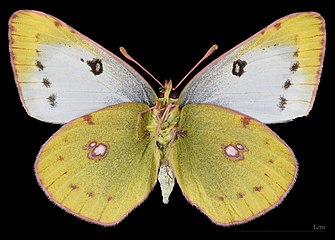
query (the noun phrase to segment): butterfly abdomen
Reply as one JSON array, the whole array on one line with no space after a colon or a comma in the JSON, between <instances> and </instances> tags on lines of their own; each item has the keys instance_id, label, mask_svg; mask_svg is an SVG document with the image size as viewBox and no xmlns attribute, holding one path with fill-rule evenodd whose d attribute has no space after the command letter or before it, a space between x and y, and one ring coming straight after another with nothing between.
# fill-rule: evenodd
<instances>
[{"instance_id":1,"label":"butterfly abdomen","mask_svg":"<svg viewBox=\"0 0 335 240\"><path fill-rule=\"evenodd\" d=\"M147 131L151 134L149 135L154 137L155 147L155 156L156 160L160 162L160 167L158 175L158 180L160 183L163 199L163 203L168 203L170 195L173 189L175 182L175 180L171 166L169 164L169 157L173 144L173 142L176 136L176 127L178 123L180 114L180 109L174 100L170 100L166 98L160 98L156 106L152 111L152 121L147 125Z\"/></svg>"}]
</instances>

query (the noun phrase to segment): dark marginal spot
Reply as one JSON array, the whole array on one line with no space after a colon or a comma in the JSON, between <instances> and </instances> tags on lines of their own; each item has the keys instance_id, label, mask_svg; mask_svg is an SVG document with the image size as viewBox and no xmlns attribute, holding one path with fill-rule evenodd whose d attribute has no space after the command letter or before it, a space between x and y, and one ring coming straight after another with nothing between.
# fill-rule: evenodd
<instances>
[{"instance_id":1,"label":"dark marginal spot","mask_svg":"<svg viewBox=\"0 0 335 240\"><path fill-rule=\"evenodd\" d=\"M244 193L240 192L237 193L237 198L240 199L244 197L246 195Z\"/></svg>"},{"instance_id":2,"label":"dark marginal spot","mask_svg":"<svg viewBox=\"0 0 335 240\"><path fill-rule=\"evenodd\" d=\"M245 128L249 125L249 124L251 120L251 118L246 116L241 119L244 129Z\"/></svg>"},{"instance_id":3,"label":"dark marginal spot","mask_svg":"<svg viewBox=\"0 0 335 240\"><path fill-rule=\"evenodd\" d=\"M92 198L94 195L94 193L92 192L87 192L87 196L90 198Z\"/></svg>"},{"instance_id":4,"label":"dark marginal spot","mask_svg":"<svg viewBox=\"0 0 335 240\"><path fill-rule=\"evenodd\" d=\"M256 186L252 189L255 191L260 192L263 188L263 186Z\"/></svg>"},{"instance_id":5,"label":"dark marginal spot","mask_svg":"<svg viewBox=\"0 0 335 240\"><path fill-rule=\"evenodd\" d=\"M84 121L87 121L85 122L89 125L94 125L95 123L94 124L92 115L88 114L89 115L86 115L82 117Z\"/></svg>"},{"instance_id":6,"label":"dark marginal spot","mask_svg":"<svg viewBox=\"0 0 335 240\"><path fill-rule=\"evenodd\" d=\"M47 99L51 107L55 107L57 104L56 99L56 95L55 94L51 94Z\"/></svg>"},{"instance_id":7,"label":"dark marginal spot","mask_svg":"<svg viewBox=\"0 0 335 240\"><path fill-rule=\"evenodd\" d=\"M222 196L220 196L218 197L220 201L224 201L224 197Z\"/></svg>"},{"instance_id":8,"label":"dark marginal spot","mask_svg":"<svg viewBox=\"0 0 335 240\"><path fill-rule=\"evenodd\" d=\"M70 184L69 188L70 186L71 190L75 190L79 188L77 185L72 184Z\"/></svg>"},{"instance_id":9,"label":"dark marginal spot","mask_svg":"<svg viewBox=\"0 0 335 240\"><path fill-rule=\"evenodd\" d=\"M51 82L47 79L49 78L43 78L42 82L43 84L46 88L50 88L51 86Z\"/></svg>"},{"instance_id":10,"label":"dark marginal spot","mask_svg":"<svg viewBox=\"0 0 335 240\"><path fill-rule=\"evenodd\" d=\"M100 75L103 71L103 65L101 60L99 59L93 58L93 60L89 61L91 60L86 61L87 65L91 68L91 72L95 75Z\"/></svg>"},{"instance_id":11,"label":"dark marginal spot","mask_svg":"<svg viewBox=\"0 0 335 240\"><path fill-rule=\"evenodd\" d=\"M40 61L36 61L36 65L35 63L36 66L39 70L40 71L44 70L44 67Z\"/></svg>"},{"instance_id":12,"label":"dark marginal spot","mask_svg":"<svg viewBox=\"0 0 335 240\"><path fill-rule=\"evenodd\" d=\"M58 29L61 25L61 23L59 21L55 20L54 23L54 24Z\"/></svg>"},{"instance_id":13,"label":"dark marginal spot","mask_svg":"<svg viewBox=\"0 0 335 240\"><path fill-rule=\"evenodd\" d=\"M292 85L291 80L287 79L289 80L286 80L283 86L284 89L286 90L287 89Z\"/></svg>"},{"instance_id":14,"label":"dark marginal spot","mask_svg":"<svg viewBox=\"0 0 335 240\"><path fill-rule=\"evenodd\" d=\"M292 73L296 72L299 67L299 62L294 63L290 68L290 70Z\"/></svg>"},{"instance_id":15,"label":"dark marginal spot","mask_svg":"<svg viewBox=\"0 0 335 240\"><path fill-rule=\"evenodd\" d=\"M241 75L245 72L244 69L247 64L247 62L245 61L243 61L239 59L233 62L232 74L236 76L241 77Z\"/></svg>"},{"instance_id":16,"label":"dark marginal spot","mask_svg":"<svg viewBox=\"0 0 335 240\"><path fill-rule=\"evenodd\" d=\"M285 108L287 103L287 99L285 98L283 97L285 96L281 96L280 95L279 100L278 106L281 111L283 111Z\"/></svg>"},{"instance_id":17,"label":"dark marginal spot","mask_svg":"<svg viewBox=\"0 0 335 240\"><path fill-rule=\"evenodd\" d=\"M281 23L279 22L275 24L274 26L278 31L281 27Z\"/></svg>"}]
</instances>

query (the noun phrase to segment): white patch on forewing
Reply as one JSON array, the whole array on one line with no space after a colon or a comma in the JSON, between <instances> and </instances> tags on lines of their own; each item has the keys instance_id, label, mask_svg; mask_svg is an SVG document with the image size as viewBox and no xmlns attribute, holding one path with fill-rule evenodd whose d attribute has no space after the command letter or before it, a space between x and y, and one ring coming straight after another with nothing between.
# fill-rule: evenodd
<instances>
[{"instance_id":1,"label":"white patch on forewing","mask_svg":"<svg viewBox=\"0 0 335 240\"><path fill-rule=\"evenodd\" d=\"M169 201L169 197L172 191L175 184L175 178L173 174L172 170L170 166L166 166L165 163L163 164L161 164L158 175L158 180L160 184L163 199L163 203L167 204Z\"/></svg>"}]
</instances>

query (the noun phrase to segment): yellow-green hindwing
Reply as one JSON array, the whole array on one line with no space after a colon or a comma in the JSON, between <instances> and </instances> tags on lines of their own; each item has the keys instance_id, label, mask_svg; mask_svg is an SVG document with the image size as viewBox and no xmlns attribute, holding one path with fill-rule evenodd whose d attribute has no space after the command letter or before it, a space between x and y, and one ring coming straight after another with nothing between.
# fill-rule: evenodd
<instances>
[{"instance_id":1,"label":"yellow-green hindwing","mask_svg":"<svg viewBox=\"0 0 335 240\"><path fill-rule=\"evenodd\" d=\"M293 185L297 172L297 164L293 152L279 137L263 124L249 117L225 108L206 104L191 104L182 108L179 122L178 131L183 133L174 143L171 154L170 162L178 183L187 199L204 213L214 222L221 225L239 224L250 220L270 210L281 202Z\"/></svg>"},{"instance_id":2,"label":"yellow-green hindwing","mask_svg":"<svg viewBox=\"0 0 335 240\"><path fill-rule=\"evenodd\" d=\"M138 114L142 111L149 109L147 105L140 103L124 103L115 105L79 118L65 125L53 136L47 142L40 151L35 167L37 179L49 198L65 210L85 220L104 225L114 225L123 219L128 213L145 199L156 183L159 164L154 158L154 150L153 137L143 134L149 121L150 112L143 114L140 122L137 127ZM138 126L141 133L141 139L138 139L138 130Z\"/></svg>"}]
</instances>

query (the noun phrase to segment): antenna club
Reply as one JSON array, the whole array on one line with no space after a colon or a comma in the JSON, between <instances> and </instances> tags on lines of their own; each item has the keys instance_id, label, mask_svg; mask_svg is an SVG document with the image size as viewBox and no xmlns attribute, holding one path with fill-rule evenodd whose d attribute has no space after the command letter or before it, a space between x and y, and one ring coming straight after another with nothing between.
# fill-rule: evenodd
<instances>
[{"instance_id":1,"label":"antenna club","mask_svg":"<svg viewBox=\"0 0 335 240\"><path fill-rule=\"evenodd\" d=\"M128 53L127 52L125 48L121 46L122 47L119 47L120 52L128 59L132 59Z\"/></svg>"},{"instance_id":2,"label":"antenna club","mask_svg":"<svg viewBox=\"0 0 335 240\"><path fill-rule=\"evenodd\" d=\"M164 87L152 74L141 65L134 59L128 54L124 47L120 46L122 47L119 47L120 52L122 53L124 57L133 62L143 70L151 77L162 87L164 88Z\"/></svg>"},{"instance_id":3,"label":"antenna club","mask_svg":"<svg viewBox=\"0 0 335 240\"><path fill-rule=\"evenodd\" d=\"M210 48L210 52L211 50L212 52L218 49L218 45L216 44L215 44Z\"/></svg>"}]
</instances>

